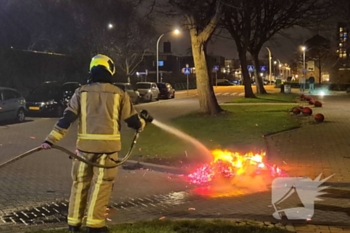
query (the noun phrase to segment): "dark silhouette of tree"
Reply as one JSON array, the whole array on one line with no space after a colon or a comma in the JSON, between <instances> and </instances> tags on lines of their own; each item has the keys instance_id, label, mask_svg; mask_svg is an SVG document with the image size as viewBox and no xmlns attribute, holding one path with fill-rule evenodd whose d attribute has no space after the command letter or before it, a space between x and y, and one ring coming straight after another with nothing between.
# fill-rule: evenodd
<instances>
[{"instance_id":1,"label":"dark silhouette of tree","mask_svg":"<svg viewBox=\"0 0 350 233\"><path fill-rule=\"evenodd\" d=\"M17 49L26 50L35 50L51 52L70 53L70 48L74 48L77 44L77 40L74 31L76 30L73 16L67 9L70 3L66 0L62 1L31 0L27 1L14 0L8 1L5 0L0 2L0 30L7 33L1 33L0 36L1 47L8 48L12 47Z\"/></svg>"},{"instance_id":2,"label":"dark silhouette of tree","mask_svg":"<svg viewBox=\"0 0 350 233\"><path fill-rule=\"evenodd\" d=\"M129 82L131 76L135 73L138 66L143 60L145 53L154 41L156 33L151 20L141 17L137 11L137 3L132 1L122 0L107 1L83 0L71 1L72 6L76 16L76 21L80 28L79 32L82 43L79 47L81 53L88 53L89 56L99 53L104 53L113 58L116 64L118 73L126 77Z\"/></svg>"},{"instance_id":3,"label":"dark silhouette of tree","mask_svg":"<svg viewBox=\"0 0 350 233\"><path fill-rule=\"evenodd\" d=\"M214 92L209 73L210 71L207 64L207 46L210 39L219 24L222 13L222 8L221 1L217 0L204 0L200 1L196 0L169 0L168 2L174 7L176 8L176 13L183 16L185 21L184 25L189 31L191 39L192 54L194 60L196 75L197 90L200 108L200 111L207 114L214 115L222 111L222 110L218 103Z\"/></svg>"},{"instance_id":4,"label":"dark silhouette of tree","mask_svg":"<svg viewBox=\"0 0 350 233\"><path fill-rule=\"evenodd\" d=\"M259 60L259 54L264 44L276 34L284 29L290 28L295 25L309 25L313 20L320 19L315 17L317 15L322 15L325 6L323 1L319 0L295 0L291 1L269 0L225 0L225 12L223 20L223 24L235 41L241 62L245 88L246 93L245 97L255 97L251 87L249 74L247 70L246 53L249 52L252 56L254 61L257 90L258 93L266 93L262 82L262 78L258 76Z\"/></svg>"}]
</instances>

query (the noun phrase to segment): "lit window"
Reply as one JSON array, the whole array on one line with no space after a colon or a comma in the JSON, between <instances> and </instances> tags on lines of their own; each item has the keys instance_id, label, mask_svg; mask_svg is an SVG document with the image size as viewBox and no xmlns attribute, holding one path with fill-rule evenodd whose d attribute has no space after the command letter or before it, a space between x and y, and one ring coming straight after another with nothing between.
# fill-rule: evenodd
<instances>
[{"instance_id":1,"label":"lit window","mask_svg":"<svg viewBox=\"0 0 350 233\"><path fill-rule=\"evenodd\" d=\"M340 27L339 30L339 32L342 32L343 31L343 27Z\"/></svg>"},{"instance_id":2,"label":"lit window","mask_svg":"<svg viewBox=\"0 0 350 233\"><path fill-rule=\"evenodd\" d=\"M339 47L342 47L344 45L341 43L339 43Z\"/></svg>"},{"instance_id":3,"label":"lit window","mask_svg":"<svg viewBox=\"0 0 350 233\"><path fill-rule=\"evenodd\" d=\"M342 38L344 34L342 33L341 33L338 35Z\"/></svg>"},{"instance_id":4,"label":"lit window","mask_svg":"<svg viewBox=\"0 0 350 233\"><path fill-rule=\"evenodd\" d=\"M347 38L347 33L344 33L343 36L343 38Z\"/></svg>"}]
</instances>

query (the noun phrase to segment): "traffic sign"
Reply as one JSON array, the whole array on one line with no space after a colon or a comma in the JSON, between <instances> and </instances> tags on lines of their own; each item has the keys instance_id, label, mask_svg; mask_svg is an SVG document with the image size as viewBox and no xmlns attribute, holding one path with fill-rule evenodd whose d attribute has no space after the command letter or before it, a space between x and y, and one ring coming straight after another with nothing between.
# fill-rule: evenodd
<instances>
[{"instance_id":1,"label":"traffic sign","mask_svg":"<svg viewBox=\"0 0 350 233\"><path fill-rule=\"evenodd\" d=\"M266 66L260 66L260 71L262 72L266 72Z\"/></svg>"},{"instance_id":2,"label":"traffic sign","mask_svg":"<svg viewBox=\"0 0 350 233\"><path fill-rule=\"evenodd\" d=\"M219 70L219 66L217 65L213 67L214 71L218 71Z\"/></svg>"},{"instance_id":3,"label":"traffic sign","mask_svg":"<svg viewBox=\"0 0 350 233\"><path fill-rule=\"evenodd\" d=\"M248 65L248 72L252 72L250 73L254 72L254 66L252 65Z\"/></svg>"},{"instance_id":4,"label":"traffic sign","mask_svg":"<svg viewBox=\"0 0 350 233\"><path fill-rule=\"evenodd\" d=\"M191 74L191 69L186 67L187 68L183 68L183 72L186 76L187 75Z\"/></svg>"}]
</instances>

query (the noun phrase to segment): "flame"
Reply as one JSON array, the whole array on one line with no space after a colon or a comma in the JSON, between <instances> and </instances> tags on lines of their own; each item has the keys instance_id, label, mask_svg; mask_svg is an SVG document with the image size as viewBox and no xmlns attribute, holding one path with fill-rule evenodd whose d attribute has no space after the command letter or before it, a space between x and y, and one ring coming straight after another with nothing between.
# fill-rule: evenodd
<instances>
[{"instance_id":1,"label":"flame","mask_svg":"<svg viewBox=\"0 0 350 233\"><path fill-rule=\"evenodd\" d=\"M264 151L260 154L255 154L252 152L242 155L237 152L231 152L227 150L221 150L217 149L217 150L212 151L213 161L209 163L205 164L197 169L192 173L188 175L188 178L192 184L206 184L220 178L233 179L242 177L246 175L250 176L259 174L263 171L270 171L271 176L282 176L282 171L278 167L274 166L269 166L263 162L266 153Z\"/></svg>"}]
</instances>

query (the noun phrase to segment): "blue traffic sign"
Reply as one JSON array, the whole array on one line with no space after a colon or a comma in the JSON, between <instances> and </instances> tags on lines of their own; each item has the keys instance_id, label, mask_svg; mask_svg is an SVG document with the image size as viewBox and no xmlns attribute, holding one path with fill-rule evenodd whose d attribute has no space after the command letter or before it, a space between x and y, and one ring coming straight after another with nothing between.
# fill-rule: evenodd
<instances>
[{"instance_id":1,"label":"blue traffic sign","mask_svg":"<svg viewBox=\"0 0 350 233\"><path fill-rule=\"evenodd\" d=\"M220 70L219 69L219 66L217 65L212 68L216 71Z\"/></svg>"},{"instance_id":2,"label":"blue traffic sign","mask_svg":"<svg viewBox=\"0 0 350 233\"><path fill-rule=\"evenodd\" d=\"M183 71L183 73L187 75L191 74L191 69L189 68L184 68Z\"/></svg>"},{"instance_id":3,"label":"blue traffic sign","mask_svg":"<svg viewBox=\"0 0 350 233\"><path fill-rule=\"evenodd\" d=\"M254 72L254 66L252 65L248 65L248 72L252 72L250 73Z\"/></svg>"},{"instance_id":4,"label":"blue traffic sign","mask_svg":"<svg viewBox=\"0 0 350 233\"><path fill-rule=\"evenodd\" d=\"M266 66L260 66L260 71L262 72L266 72Z\"/></svg>"}]
</instances>

